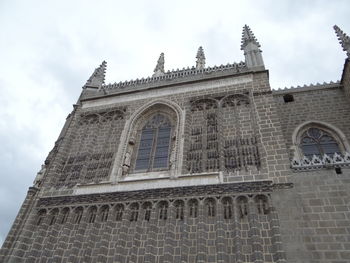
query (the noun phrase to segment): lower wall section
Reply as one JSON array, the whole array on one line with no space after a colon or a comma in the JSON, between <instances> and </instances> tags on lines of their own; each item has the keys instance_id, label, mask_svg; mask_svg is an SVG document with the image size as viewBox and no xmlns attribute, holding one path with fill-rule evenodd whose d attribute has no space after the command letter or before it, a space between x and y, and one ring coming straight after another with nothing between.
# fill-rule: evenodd
<instances>
[{"instance_id":1,"label":"lower wall section","mask_svg":"<svg viewBox=\"0 0 350 263\"><path fill-rule=\"evenodd\" d=\"M126 201L115 199L109 202L85 202L79 202L79 197L70 198L62 197L47 198L39 202L39 206L31 215L26 228L26 234L31 243L30 247L21 253L21 242L17 243L13 254L8 258L8 262L139 262L180 262L285 262L279 230L278 216L271 201L271 192L265 190L274 188L271 183L265 182L249 183L256 186L255 192L236 193L232 191L238 184L232 184L231 191L228 184L221 186L212 186L210 191L201 195L186 194L178 189L176 193L184 193L176 196L169 194L168 198L149 198Z\"/></svg>"},{"instance_id":2,"label":"lower wall section","mask_svg":"<svg viewBox=\"0 0 350 263\"><path fill-rule=\"evenodd\" d=\"M288 263L300 263L305 262L316 263L350 263L350 169L343 169L341 174L337 174L334 169L295 173L290 177L295 187L286 191L275 191L272 196L273 202L278 212L281 228L281 232Z\"/></svg>"}]
</instances>

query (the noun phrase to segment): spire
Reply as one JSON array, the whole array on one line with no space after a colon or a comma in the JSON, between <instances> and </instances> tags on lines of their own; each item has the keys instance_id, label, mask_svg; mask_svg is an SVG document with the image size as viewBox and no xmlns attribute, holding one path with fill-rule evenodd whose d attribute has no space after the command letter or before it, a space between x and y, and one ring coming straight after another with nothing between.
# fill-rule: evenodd
<instances>
[{"instance_id":1,"label":"spire","mask_svg":"<svg viewBox=\"0 0 350 263\"><path fill-rule=\"evenodd\" d=\"M241 48L244 52L245 57L245 61L248 68L260 67L264 68L264 64L263 59L261 54L260 45L250 28L246 25L244 25L242 35Z\"/></svg>"},{"instance_id":2,"label":"spire","mask_svg":"<svg viewBox=\"0 0 350 263\"><path fill-rule=\"evenodd\" d=\"M338 38L339 42L341 45L343 49L343 51L346 51L348 59L349 57L350 59L350 37L345 34L337 25L333 25L335 26L333 27Z\"/></svg>"},{"instance_id":3,"label":"spire","mask_svg":"<svg viewBox=\"0 0 350 263\"><path fill-rule=\"evenodd\" d=\"M196 57L197 58L196 65L196 69L201 69L205 68L205 56L204 51L201 45L198 49Z\"/></svg>"},{"instance_id":4,"label":"spire","mask_svg":"<svg viewBox=\"0 0 350 263\"><path fill-rule=\"evenodd\" d=\"M164 75L164 53L161 53L159 58L157 62L156 69L155 67L153 77L157 77L163 75Z\"/></svg>"},{"instance_id":5,"label":"spire","mask_svg":"<svg viewBox=\"0 0 350 263\"><path fill-rule=\"evenodd\" d=\"M106 60L105 62L104 60L101 65L97 68L95 70L91 76L87 81L85 85L85 87L94 88L100 88L104 83L105 79L105 75L107 64Z\"/></svg>"}]
</instances>

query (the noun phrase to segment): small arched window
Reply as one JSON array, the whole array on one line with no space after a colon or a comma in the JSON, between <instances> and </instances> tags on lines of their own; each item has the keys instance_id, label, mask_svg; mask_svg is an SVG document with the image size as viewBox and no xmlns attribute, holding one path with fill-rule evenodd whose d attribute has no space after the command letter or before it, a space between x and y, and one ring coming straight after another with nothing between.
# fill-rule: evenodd
<instances>
[{"instance_id":1,"label":"small arched window","mask_svg":"<svg viewBox=\"0 0 350 263\"><path fill-rule=\"evenodd\" d=\"M196 218L198 215L198 201L196 199L192 199L188 202L189 210L189 216L193 218Z\"/></svg>"},{"instance_id":2,"label":"small arched window","mask_svg":"<svg viewBox=\"0 0 350 263\"><path fill-rule=\"evenodd\" d=\"M88 222L90 223L94 223L96 218L97 210L98 209L94 206L89 209Z\"/></svg>"},{"instance_id":3,"label":"small arched window","mask_svg":"<svg viewBox=\"0 0 350 263\"><path fill-rule=\"evenodd\" d=\"M259 195L255 197L255 201L257 208L258 214L265 215L267 215L269 213L268 200L266 196L262 195Z\"/></svg>"},{"instance_id":4,"label":"small arched window","mask_svg":"<svg viewBox=\"0 0 350 263\"><path fill-rule=\"evenodd\" d=\"M79 224L82 218L83 210L83 208L81 207L79 207L75 209L74 216L74 222L75 224Z\"/></svg>"},{"instance_id":5,"label":"small arched window","mask_svg":"<svg viewBox=\"0 0 350 263\"><path fill-rule=\"evenodd\" d=\"M106 205L102 207L101 210L101 222L106 222L108 218L109 211L109 207Z\"/></svg>"},{"instance_id":6,"label":"small arched window","mask_svg":"<svg viewBox=\"0 0 350 263\"><path fill-rule=\"evenodd\" d=\"M178 201L175 201L174 205L176 213L176 219L183 220L184 218L184 201L180 200L176 200Z\"/></svg>"},{"instance_id":7,"label":"small arched window","mask_svg":"<svg viewBox=\"0 0 350 263\"><path fill-rule=\"evenodd\" d=\"M58 209L53 209L50 214L50 225L54 225L56 223L57 219L57 218L59 211Z\"/></svg>"},{"instance_id":8,"label":"small arched window","mask_svg":"<svg viewBox=\"0 0 350 263\"><path fill-rule=\"evenodd\" d=\"M144 214L144 220L149 221L150 221L151 217L152 205L150 202L147 202L143 204Z\"/></svg>"},{"instance_id":9,"label":"small arched window","mask_svg":"<svg viewBox=\"0 0 350 263\"><path fill-rule=\"evenodd\" d=\"M215 215L215 200L212 198L208 198L205 203L206 205L207 213L208 217L214 217Z\"/></svg>"},{"instance_id":10,"label":"small arched window","mask_svg":"<svg viewBox=\"0 0 350 263\"><path fill-rule=\"evenodd\" d=\"M139 144L135 166L134 171L148 171L161 170L168 169L169 165L170 145L171 132L172 128L169 119L165 115L161 114L156 114L144 125L141 131Z\"/></svg>"},{"instance_id":11,"label":"small arched window","mask_svg":"<svg viewBox=\"0 0 350 263\"><path fill-rule=\"evenodd\" d=\"M224 219L231 219L232 217L232 202L231 198L227 197L226 197L222 199L223 210L224 214Z\"/></svg>"},{"instance_id":12,"label":"small arched window","mask_svg":"<svg viewBox=\"0 0 350 263\"><path fill-rule=\"evenodd\" d=\"M332 156L336 153L340 153L340 149L337 142L329 133L322 129L313 127L308 129L302 134L300 142L300 147L305 157L311 157L314 155L321 157L325 154Z\"/></svg>"},{"instance_id":13,"label":"small arched window","mask_svg":"<svg viewBox=\"0 0 350 263\"><path fill-rule=\"evenodd\" d=\"M248 214L248 201L247 197L243 196L241 196L237 198L237 203L238 213L241 219L242 218L243 218L247 216Z\"/></svg>"},{"instance_id":14,"label":"small arched window","mask_svg":"<svg viewBox=\"0 0 350 263\"><path fill-rule=\"evenodd\" d=\"M135 221L135 223L138 219L138 215L139 205L136 203L134 203L130 205L130 221L133 222Z\"/></svg>"},{"instance_id":15,"label":"small arched window","mask_svg":"<svg viewBox=\"0 0 350 263\"><path fill-rule=\"evenodd\" d=\"M115 208L115 220L117 221L121 221L123 216L124 208L125 207L121 204L117 204Z\"/></svg>"},{"instance_id":16,"label":"small arched window","mask_svg":"<svg viewBox=\"0 0 350 263\"><path fill-rule=\"evenodd\" d=\"M161 201L159 204L159 219L166 220L167 218L168 207L168 203L165 201Z\"/></svg>"},{"instance_id":17,"label":"small arched window","mask_svg":"<svg viewBox=\"0 0 350 263\"><path fill-rule=\"evenodd\" d=\"M43 209L39 211L37 215L37 218L36 225L38 225L38 226L42 224L44 221L46 215L46 211L47 210Z\"/></svg>"},{"instance_id":18,"label":"small arched window","mask_svg":"<svg viewBox=\"0 0 350 263\"><path fill-rule=\"evenodd\" d=\"M62 215L60 223L63 224L67 222L69 214L70 211L68 207L64 208L62 211Z\"/></svg>"}]
</instances>

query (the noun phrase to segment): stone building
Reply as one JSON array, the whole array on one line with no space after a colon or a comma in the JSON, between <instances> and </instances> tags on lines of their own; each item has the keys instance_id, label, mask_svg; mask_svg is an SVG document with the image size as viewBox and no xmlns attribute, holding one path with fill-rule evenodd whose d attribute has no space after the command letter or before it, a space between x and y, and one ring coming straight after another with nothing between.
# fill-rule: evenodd
<instances>
[{"instance_id":1,"label":"stone building","mask_svg":"<svg viewBox=\"0 0 350 263\"><path fill-rule=\"evenodd\" d=\"M335 26L335 31L347 56L340 82L319 84L282 90L272 90L269 84L269 72L265 68L259 44L248 26L244 26L241 47L245 56L244 62L206 68L203 48L198 49L196 66L173 71L164 71L164 53L160 57L152 77L104 85L106 62L96 69L85 85L74 109L69 115L58 139L31 187L0 252L0 262L113 262L156 263L167 262L279 262L350 262L350 153L350 65L350 38Z\"/></svg>"}]
</instances>

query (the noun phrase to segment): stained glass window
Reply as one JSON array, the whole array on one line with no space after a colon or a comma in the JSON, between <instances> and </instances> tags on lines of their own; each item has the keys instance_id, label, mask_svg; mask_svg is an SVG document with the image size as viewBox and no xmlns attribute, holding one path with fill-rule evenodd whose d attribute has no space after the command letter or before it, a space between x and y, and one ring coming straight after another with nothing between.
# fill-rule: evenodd
<instances>
[{"instance_id":1,"label":"stained glass window","mask_svg":"<svg viewBox=\"0 0 350 263\"><path fill-rule=\"evenodd\" d=\"M309 128L302 136L301 143L300 145L304 155L307 157L311 157L314 155L321 157L324 153L331 156L335 153L340 153L340 149L338 144L336 141L330 134L323 130L316 128Z\"/></svg>"},{"instance_id":2,"label":"stained glass window","mask_svg":"<svg viewBox=\"0 0 350 263\"><path fill-rule=\"evenodd\" d=\"M156 114L146 123L141 132L140 140L135 167L135 171L149 171L168 168L169 158L169 153L171 133L171 126L170 122L168 118L161 114Z\"/></svg>"}]
</instances>

